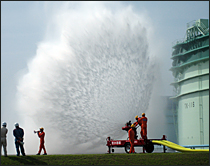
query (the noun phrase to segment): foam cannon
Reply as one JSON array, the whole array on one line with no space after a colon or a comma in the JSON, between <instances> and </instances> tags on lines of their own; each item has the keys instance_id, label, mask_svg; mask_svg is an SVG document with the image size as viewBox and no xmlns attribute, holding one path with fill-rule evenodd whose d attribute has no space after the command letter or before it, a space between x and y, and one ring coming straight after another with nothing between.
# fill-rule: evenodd
<instances>
[{"instance_id":1,"label":"foam cannon","mask_svg":"<svg viewBox=\"0 0 210 166\"><path fill-rule=\"evenodd\" d=\"M131 123L132 125L131 121L130 121L126 123L124 127L122 127L122 130L124 130L128 132L131 128ZM138 137L136 129L140 126L136 127L134 131L135 133L135 139L139 138ZM128 139L128 138L127 137L127 139Z\"/></svg>"}]
</instances>

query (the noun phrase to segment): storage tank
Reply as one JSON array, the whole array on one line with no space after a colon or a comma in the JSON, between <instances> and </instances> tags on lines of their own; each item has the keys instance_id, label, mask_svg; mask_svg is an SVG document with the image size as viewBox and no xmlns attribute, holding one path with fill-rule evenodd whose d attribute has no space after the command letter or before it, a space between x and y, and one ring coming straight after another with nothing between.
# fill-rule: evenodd
<instances>
[{"instance_id":1,"label":"storage tank","mask_svg":"<svg viewBox=\"0 0 210 166\"><path fill-rule=\"evenodd\" d=\"M193 21L187 24L186 37L182 40L177 40L173 45L172 57L170 58L173 60L171 70L174 77L174 82L170 84L174 86L174 94L170 99L174 100L176 104L176 110L174 110L174 116L176 117L174 122L176 129L178 140L179 145L209 145L209 26L208 19L200 19L196 21Z\"/></svg>"}]
</instances>

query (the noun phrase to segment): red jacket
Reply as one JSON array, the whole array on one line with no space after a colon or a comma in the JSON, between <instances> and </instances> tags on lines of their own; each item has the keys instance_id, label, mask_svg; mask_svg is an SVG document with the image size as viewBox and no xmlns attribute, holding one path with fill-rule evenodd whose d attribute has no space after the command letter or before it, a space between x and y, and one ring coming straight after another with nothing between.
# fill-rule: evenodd
<instances>
[{"instance_id":1,"label":"red jacket","mask_svg":"<svg viewBox=\"0 0 210 166\"><path fill-rule=\"evenodd\" d=\"M140 127L141 125L141 121L140 120L141 118L139 116L138 121L134 122L135 127L139 124Z\"/></svg>"},{"instance_id":2,"label":"red jacket","mask_svg":"<svg viewBox=\"0 0 210 166\"><path fill-rule=\"evenodd\" d=\"M148 127L147 126L147 118L145 117L140 117L142 118L138 119L138 123L139 121L141 123L141 127L144 128Z\"/></svg>"},{"instance_id":3,"label":"red jacket","mask_svg":"<svg viewBox=\"0 0 210 166\"><path fill-rule=\"evenodd\" d=\"M43 132L38 131L38 135L40 139L40 142L43 143L44 143L44 139L45 133Z\"/></svg>"}]
</instances>

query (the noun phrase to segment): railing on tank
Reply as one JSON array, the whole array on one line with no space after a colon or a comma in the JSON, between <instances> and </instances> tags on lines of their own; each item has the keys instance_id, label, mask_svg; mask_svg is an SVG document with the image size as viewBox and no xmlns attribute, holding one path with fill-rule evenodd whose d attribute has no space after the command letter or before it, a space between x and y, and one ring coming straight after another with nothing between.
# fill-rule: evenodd
<instances>
[{"instance_id":1,"label":"railing on tank","mask_svg":"<svg viewBox=\"0 0 210 166\"><path fill-rule=\"evenodd\" d=\"M195 27L204 35L208 34L209 32L209 27L205 26L203 22L196 20L198 21L194 20L188 23L187 24L187 29L189 29ZM184 39L176 39L176 40L172 42L172 47L178 44L186 42L189 38L188 36L187 38L187 34L186 32ZM196 36L199 35L198 33Z\"/></svg>"},{"instance_id":2,"label":"railing on tank","mask_svg":"<svg viewBox=\"0 0 210 166\"><path fill-rule=\"evenodd\" d=\"M178 44L182 43L186 41L185 38L181 38L183 39L177 39L172 42L172 47Z\"/></svg>"},{"instance_id":3,"label":"railing on tank","mask_svg":"<svg viewBox=\"0 0 210 166\"><path fill-rule=\"evenodd\" d=\"M196 20L194 20L188 23L187 24L187 28L195 26L195 24Z\"/></svg>"},{"instance_id":4,"label":"railing on tank","mask_svg":"<svg viewBox=\"0 0 210 166\"><path fill-rule=\"evenodd\" d=\"M208 26L204 25L205 24L201 21L199 20L195 21L195 20L188 23L187 24L187 40L189 40L193 39L197 36L205 35L209 33L209 29Z\"/></svg>"},{"instance_id":5,"label":"railing on tank","mask_svg":"<svg viewBox=\"0 0 210 166\"><path fill-rule=\"evenodd\" d=\"M204 34L202 35L207 35L205 34L209 33L209 28L204 25L203 22L200 22L196 21L195 24L195 26L199 28L199 30Z\"/></svg>"}]
</instances>

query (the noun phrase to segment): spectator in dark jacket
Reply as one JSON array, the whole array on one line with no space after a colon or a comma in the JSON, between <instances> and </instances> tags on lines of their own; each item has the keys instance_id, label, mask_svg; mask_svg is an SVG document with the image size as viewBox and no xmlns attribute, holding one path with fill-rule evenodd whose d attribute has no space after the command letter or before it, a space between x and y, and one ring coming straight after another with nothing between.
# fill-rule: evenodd
<instances>
[{"instance_id":1,"label":"spectator in dark jacket","mask_svg":"<svg viewBox=\"0 0 210 166\"><path fill-rule=\"evenodd\" d=\"M18 123L15 123L15 129L13 130L13 134L15 138L15 143L17 154L18 157L20 155L20 151L19 148L21 149L21 153L24 157L25 155L23 144L24 144L23 142L24 130L21 128L20 128Z\"/></svg>"}]
</instances>

